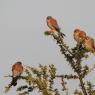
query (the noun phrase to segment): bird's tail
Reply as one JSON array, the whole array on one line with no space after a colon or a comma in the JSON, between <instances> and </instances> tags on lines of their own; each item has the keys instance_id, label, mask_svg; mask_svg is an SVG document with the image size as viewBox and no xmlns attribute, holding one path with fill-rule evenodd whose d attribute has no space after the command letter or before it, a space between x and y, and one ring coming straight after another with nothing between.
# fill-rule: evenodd
<instances>
[{"instance_id":1,"label":"bird's tail","mask_svg":"<svg viewBox=\"0 0 95 95\"><path fill-rule=\"evenodd\" d=\"M59 36L63 38L65 37L63 36L67 36L63 33L62 33L60 28L56 28L55 26L56 31L57 31Z\"/></svg>"},{"instance_id":2,"label":"bird's tail","mask_svg":"<svg viewBox=\"0 0 95 95\"><path fill-rule=\"evenodd\" d=\"M63 38L67 35L63 34L65 33L59 32L59 36L61 36Z\"/></svg>"},{"instance_id":3,"label":"bird's tail","mask_svg":"<svg viewBox=\"0 0 95 95\"><path fill-rule=\"evenodd\" d=\"M12 86L16 86L17 84L18 77L13 77L10 85Z\"/></svg>"}]
</instances>

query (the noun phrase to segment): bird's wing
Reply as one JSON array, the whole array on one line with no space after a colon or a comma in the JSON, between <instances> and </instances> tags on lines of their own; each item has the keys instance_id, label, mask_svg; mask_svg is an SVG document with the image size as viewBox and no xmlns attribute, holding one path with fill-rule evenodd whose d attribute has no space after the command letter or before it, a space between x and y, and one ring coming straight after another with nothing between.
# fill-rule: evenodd
<instances>
[{"instance_id":1,"label":"bird's wing","mask_svg":"<svg viewBox=\"0 0 95 95\"><path fill-rule=\"evenodd\" d=\"M55 19L51 19L50 22L52 24L52 28L53 26L58 32L60 29L56 20Z\"/></svg>"},{"instance_id":2,"label":"bird's wing","mask_svg":"<svg viewBox=\"0 0 95 95\"><path fill-rule=\"evenodd\" d=\"M12 72L15 68L15 63L12 67Z\"/></svg>"}]
</instances>

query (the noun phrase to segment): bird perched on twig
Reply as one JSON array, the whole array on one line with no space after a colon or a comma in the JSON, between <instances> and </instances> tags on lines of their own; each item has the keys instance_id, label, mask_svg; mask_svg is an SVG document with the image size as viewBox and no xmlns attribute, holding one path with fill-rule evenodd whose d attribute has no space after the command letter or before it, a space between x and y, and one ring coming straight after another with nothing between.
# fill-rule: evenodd
<instances>
[{"instance_id":1,"label":"bird perched on twig","mask_svg":"<svg viewBox=\"0 0 95 95\"><path fill-rule=\"evenodd\" d=\"M60 32L60 28L56 20L56 18L55 20L52 16L48 16L46 19L48 27L52 30L49 32L58 32L58 34L62 37L66 36L64 33Z\"/></svg>"},{"instance_id":2,"label":"bird perched on twig","mask_svg":"<svg viewBox=\"0 0 95 95\"><path fill-rule=\"evenodd\" d=\"M17 85L17 81L23 72L23 69L22 62L16 62L12 67L12 78L11 87L12 85L15 86Z\"/></svg>"},{"instance_id":3,"label":"bird perched on twig","mask_svg":"<svg viewBox=\"0 0 95 95\"><path fill-rule=\"evenodd\" d=\"M74 36L73 34L75 41L76 39L77 45L80 47L78 48L82 48L82 45L86 37L86 33L85 32L78 29L75 29L74 32Z\"/></svg>"},{"instance_id":4,"label":"bird perched on twig","mask_svg":"<svg viewBox=\"0 0 95 95\"><path fill-rule=\"evenodd\" d=\"M88 36L85 38L83 45L84 44L85 49L93 53L95 53L95 44L94 39Z\"/></svg>"}]
</instances>

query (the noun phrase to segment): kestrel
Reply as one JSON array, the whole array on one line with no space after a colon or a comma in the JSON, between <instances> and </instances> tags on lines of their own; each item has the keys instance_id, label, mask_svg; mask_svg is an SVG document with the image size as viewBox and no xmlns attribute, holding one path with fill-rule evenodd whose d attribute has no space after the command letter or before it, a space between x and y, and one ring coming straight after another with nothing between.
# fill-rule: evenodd
<instances>
[{"instance_id":1,"label":"kestrel","mask_svg":"<svg viewBox=\"0 0 95 95\"><path fill-rule=\"evenodd\" d=\"M84 45L85 49L94 53L95 51L95 44L94 39L88 36L87 36L84 41Z\"/></svg>"},{"instance_id":2,"label":"kestrel","mask_svg":"<svg viewBox=\"0 0 95 95\"><path fill-rule=\"evenodd\" d=\"M61 36L65 36L65 34L61 32L60 33L60 28L56 20L57 19L55 19L51 16L49 16L46 18L48 27L51 29L51 32L58 32Z\"/></svg>"},{"instance_id":3,"label":"kestrel","mask_svg":"<svg viewBox=\"0 0 95 95\"><path fill-rule=\"evenodd\" d=\"M78 48L81 50L83 48L83 44L84 40L86 37L86 33L85 32L78 29L75 29L74 31L74 35L73 35L75 40L76 40Z\"/></svg>"},{"instance_id":4,"label":"kestrel","mask_svg":"<svg viewBox=\"0 0 95 95\"><path fill-rule=\"evenodd\" d=\"M86 33L85 32L78 29L75 29L74 32L74 36L73 34L75 41L76 39L77 44L79 44L83 42L86 37Z\"/></svg>"},{"instance_id":5,"label":"kestrel","mask_svg":"<svg viewBox=\"0 0 95 95\"><path fill-rule=\"evenodd\" d=\"M17 81L20 76L21 75L23 71L23 67L21 62L16 62L12 67L12 75L13 79L12 80L11 85L16 86L17 85Z\"/></svg>"}]
</instances>

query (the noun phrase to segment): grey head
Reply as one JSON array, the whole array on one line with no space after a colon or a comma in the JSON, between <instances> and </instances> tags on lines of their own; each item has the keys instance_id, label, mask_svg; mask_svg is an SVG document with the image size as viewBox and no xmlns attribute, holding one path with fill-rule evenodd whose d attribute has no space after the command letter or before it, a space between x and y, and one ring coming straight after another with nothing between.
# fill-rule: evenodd
<instances>
[{"instance_id":1,"label":"grey head","mask_svg":"<svg viewBox=\"0 0 95 95\"><path fill-rule=\"evenodd\" d=\"M75 29L74 32L79 32L80 30L79 29Z\"/></svg>"},{"instance_id":2,"label":"grey head","mask_svg":"<svg viewBox=\"0 0 95 95\"><path fill-rule=\"evenodd\" d=\"M47 16L47 20L51 19L53 17L51 16Z\"/></svg>"},{"instance_id":3,"label":"grey head","mask_svg":"<svg viewBox=\"0 0 95 95\"><path fill-rule=\"evenodd\" d=\"M22 62L18 61L19 62L15 62L18 64L22 64Z\"/></svg>"}]
</instances>

